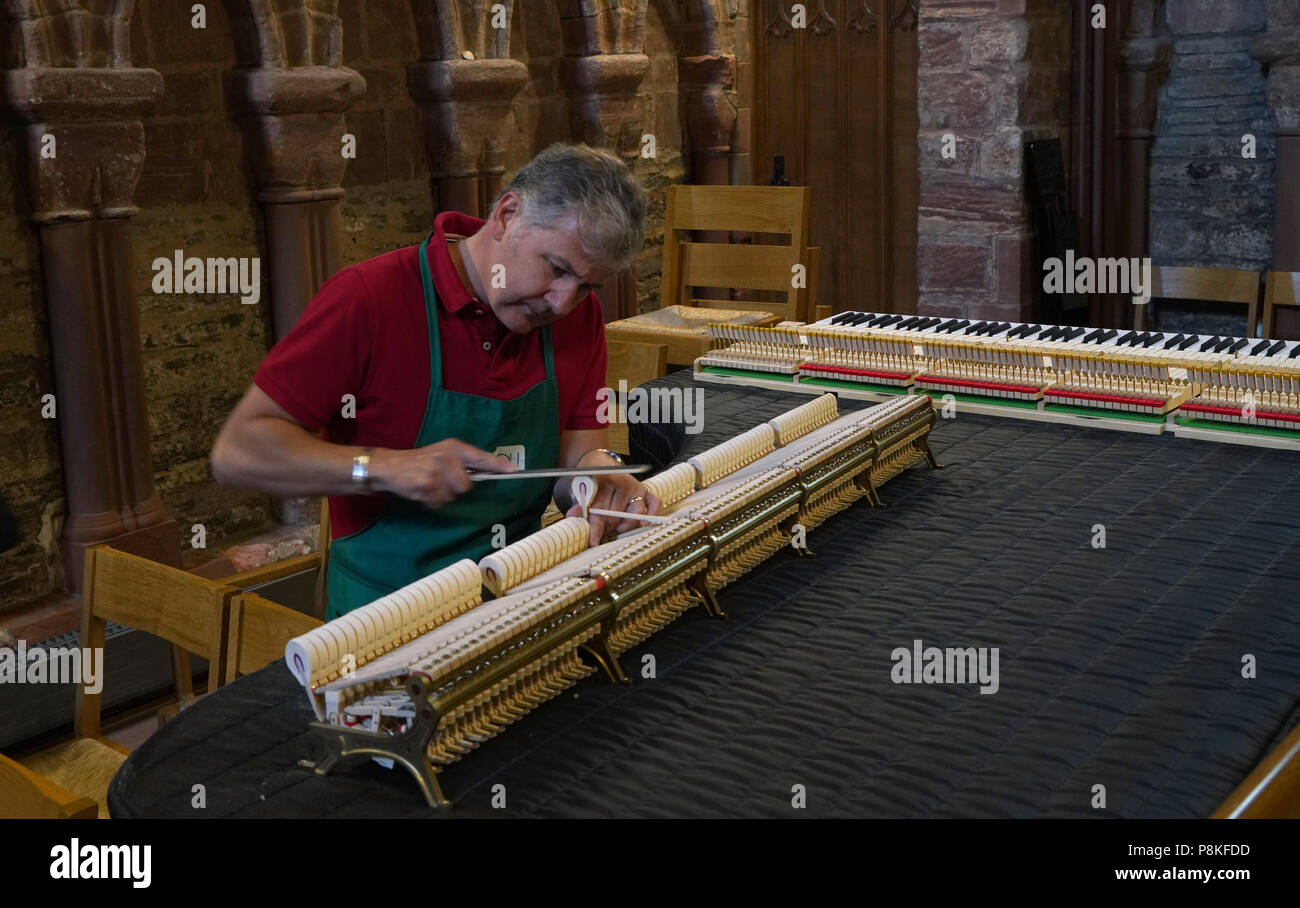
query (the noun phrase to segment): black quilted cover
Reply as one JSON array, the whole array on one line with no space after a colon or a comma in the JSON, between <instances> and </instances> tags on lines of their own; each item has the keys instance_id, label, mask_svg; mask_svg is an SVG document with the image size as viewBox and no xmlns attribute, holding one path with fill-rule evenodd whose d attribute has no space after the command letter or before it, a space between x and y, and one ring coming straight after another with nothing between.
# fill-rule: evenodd
<instances>
[{"instance_id":1,"label":"black quilted cover","mask_svg":"<svg viewBox=\"0 0 1300 908\"><path fill-rule=\"evenodd\" d=\"M639 678L643 653L655 656L658 677L621 689L595 675L524 719L442 776L456 816L790 817L795 816L982 817L1206 817L1296 721L1300 691L1300 637L1297 603L1300 484L1295 453L962 414L935 427L932 445L945 469L912 468L883 487L884 510L858 503L808 535L815 560L780 553L721 594L729 619L714 621L695 608L624 659ZM114 816L432 817L407 774L368 764L322 779L295 768L297 759L317 754L304 695L279 662L205 699L158 732L129 759L109 790ZM999 647L1000 690L982 696L975 685L894 684L890 652L916 639L928 645ZM687 438L689 455L806 399L792 394L706 385L706 432ZM1258 660L1257 678L1241 677L1245 653ZM207 808L192 807L195 784L206 786ZM1095 524L1106 526L1106 548L1091 546ZM678 372L659 383L691 387L689 375ZM1106 809L1092 807L1096 785L1105 786ZM504 785L505 808L491 806L496 785ZM804 786L806 807L791 806L796 786Z\"/></svg>"}]
</instances>

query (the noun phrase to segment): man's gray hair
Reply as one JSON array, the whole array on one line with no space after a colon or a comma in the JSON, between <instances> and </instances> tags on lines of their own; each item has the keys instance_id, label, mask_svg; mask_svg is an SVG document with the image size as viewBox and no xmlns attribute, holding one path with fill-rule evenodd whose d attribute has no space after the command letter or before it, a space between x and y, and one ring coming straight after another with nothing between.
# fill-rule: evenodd
<instances>
[{"instance_id":1,"label":"man's gray hair","mask_svg":"<svg viewBox=\"0 0 1300 908\"><path fill-rule=\"evenodd\" d=\"M598 267L619 271L631 265L643 245L646 196L625 163L614 154L582 144L557 143L542 151L516 173L502 193L515 192L521 197L521 225L554 228L563 217L576 214L580 246ZM493 204L493 212L501 196Z\"/></svg>"}]
</instances>

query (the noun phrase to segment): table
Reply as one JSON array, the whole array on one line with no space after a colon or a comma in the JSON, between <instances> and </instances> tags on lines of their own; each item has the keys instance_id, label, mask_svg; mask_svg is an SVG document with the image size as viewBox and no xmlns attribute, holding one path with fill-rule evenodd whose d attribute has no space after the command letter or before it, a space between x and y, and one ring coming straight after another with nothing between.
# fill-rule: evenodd
<instances>
[{"instance_id":1,"label":"table","mask_svg":"<svg viewBox=\"0 0 1300 908\"><path fill-rule=\"evenodd\" d=\"M858 503L808 534L814 560L779 553L719 595L730 617L716 621L695 608L623 658L637 684L618 688L596 674L542 707L442 774L455 816L714 817L864 816L909 817L1206 817L1300 718L1300 621L1295 592L1300 576L1300 473L1290 452L960 414L936 425L931 444L946 469L913 468L882 487L883 510ZM118 817L194 816L192 786L206 786L206 816L433 817L408 774L369 764L320 778L295 768L299 758L319 756L305 695L279 662L205 698L164 727L129 758L109 790L109 809ZM999 690L985 696L972 684L894 684L891 652L916 640L940 647L999 647ZM782 392L706 385L704 432L688 438L686 457L807 399ZM691 376L683 371L653 384L693 391ZM1241 677L1244 653L1257 657L1258 678ZM644 655L655 656L656 678L640 679ZM792 808L793 786L805 786L806 808ZM1095 785L1105 785L1106 809L1092 808ZM494 786L504 786L505 807L492 807ZM1105 526L1105 548L1094 548L1097 524Z\"/></svg>"}]
</instances>

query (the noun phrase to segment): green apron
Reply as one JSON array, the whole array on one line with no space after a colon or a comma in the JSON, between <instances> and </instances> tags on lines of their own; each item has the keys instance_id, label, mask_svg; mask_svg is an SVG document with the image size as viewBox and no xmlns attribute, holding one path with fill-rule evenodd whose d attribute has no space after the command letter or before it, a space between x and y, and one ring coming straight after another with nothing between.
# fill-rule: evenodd
<instances>
[{"instance_id":1,"label":"green apron","mask_svg":"<svg viewBox=\"0 0 1300 908\"><path fill-rule=\"evenodd\" d=\"M547 479L476 482L470 491L437 510L392 494L382 514L362 529L331 542L327 574L328 619L333 619L466 557L476 561L492 551L493 525L504 524L507 542L513 542L540 528L540 518L550 498L551 484ZM525 463L528 468L554 467L559 457L559 411L550 326L538 331L545 363L546 378L519 397L504 401L444 389L436 293L427 262L428 237L419 248L419 264L428 324L431 373L430 389L415 448L453 437L490 452L503 445L526 445Z\"/></svg>"}]
</instances>

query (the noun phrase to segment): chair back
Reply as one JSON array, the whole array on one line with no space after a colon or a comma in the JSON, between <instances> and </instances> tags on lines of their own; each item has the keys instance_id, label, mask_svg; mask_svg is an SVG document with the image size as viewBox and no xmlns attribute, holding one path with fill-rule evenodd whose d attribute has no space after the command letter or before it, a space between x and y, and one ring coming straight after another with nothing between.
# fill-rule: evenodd
<instances>
[{"instance_id":1,"label":"chair back","mask_svg":"<svg viewBox=\"0 0 1300 908\"><path fill-rule=\"evenodd\" d=\"M283 657L287 642L321 625L321 620L265 599L254 593L242 593L235 596L231 608L230 631L228 636L226 677L229 681L257 670Z\"/></svg>"},{"instance_id":2,"label":"chair back","mask_svg":"<svg viewBox=\"0 0 1300 908\"><path fill-rule=\"evenodd\" d=\"M667 192L661 295L661 308L676 304L701 307L771 311L787 320L807 321L812 311L810 287L815 277L808 245L811 191L806 187L771 187L672 185ZM680 233L701 231L789 235L789 245L704 242L681 237ZM713 300L699 297L692 291L697 288L712 288L769 291L781 301ZM803 281L795 281L796 266L803 266Z\"/></svg>"},{"instance_id":3,"label":"chair back","mask_svg":"<svg viewBox=\"0 0 1300 908\"><path fill-rule=\"evenodd\" d=\"M1169 298L1213 302L1237 303L1247 307L1244 337L1254 337L1258 322L1260 291L1260 274L1254 271L1232 269L1156 266L1152 270L1151 298ZM1136 306L1135 329L1144 330L1146 306Z\"/></svg>"},{"instance_id":4,"label":"chair back","mask_svg":"<svg viewBox=\"0 0 1300 908\"><path fill-rule=\"evenodd\" d=\"M1262 338L1272 338L1275 332L1276 308L1281 305L1294 307L1300 304L1300 272L1286 272L1270 271L1266 273L1264 303L1262 319Z\"/></svg>"},{"instance_id":5,"label":"chair back","mask_svg":"<svg viewBox=\"0 0 1300 908\"><path fill-rule=\"evenodd\" d=\"M81 647L103 650L107 620L161 637L172 644L174 679L181 702L194 698L187 654L197 655L209 661L209 692L224 684L225 646L231 597L237 592L233 587L111 548L103 544L86 550L82 608ZM99 734L102 692L89 695L81 684L77 688L76 728L78 735L91 736Z\"/></svg>"}]
</instances>

